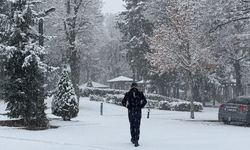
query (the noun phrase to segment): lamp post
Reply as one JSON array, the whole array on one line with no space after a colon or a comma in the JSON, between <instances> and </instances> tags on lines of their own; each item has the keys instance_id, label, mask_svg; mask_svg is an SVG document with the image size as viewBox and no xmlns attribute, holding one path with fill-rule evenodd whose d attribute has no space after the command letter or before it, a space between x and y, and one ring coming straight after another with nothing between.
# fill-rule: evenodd
<instances>
[{"instance_id":1,"label":"lamp post","mask_svg":"<svg viewBox=\"0 0 250 150\"><path fill-rule=\"evenodd\" d=\"M135 69L134 60L131 60L131 65L133 76L133 82L135 82L136 81L135 76Z\"/></svg>"}]
</instances>

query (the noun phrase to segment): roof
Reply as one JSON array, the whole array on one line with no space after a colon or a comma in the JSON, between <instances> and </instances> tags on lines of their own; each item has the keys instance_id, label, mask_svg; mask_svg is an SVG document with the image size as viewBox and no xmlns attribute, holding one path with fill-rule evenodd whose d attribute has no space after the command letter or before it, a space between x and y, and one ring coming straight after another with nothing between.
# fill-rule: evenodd
<instances>
[{"instance_id":1,"label":"roof","mask_svg":"<svg viewBox=\"0 0 250 150\"><path fill-rule=\"evenodd\" d=\"M133 80L134 79L123 76L119 76L119 77L106 81L110 83L115 82L133 82Z\"/></svg>"},{"instance_id":2,"label":"roof","mask_svg":"<svg viewBox=\"0 0 250 150\"><path fill-rule=\"evenodd\" d=\"M245 98L250 99L250 96L246 95L244 96L239 96L236 98Z\"/></svg>"},{"instance_id":3,"label":"roof","mask_svg":"<svg viewBox=\"0 0 250 150\"><path fill-rule=\"evenodd\" d=\"M92 84L94 88L109 88L109 86L95 82L92 81ZM78 88L82 89L88 87L88 85L87 87L88 82L84 84L83 84Z\"/></svg>"},{"instance_id":4,"label":"roof","mask_svg":"<svg viewBox=\"0 0 250 150\"><path fill-rule=\"evenodd\" d=\"M143 80L136 82L139 84L144 84L146 82ZM149 84L151 82L148 80L147 79L146 84Z\"/></svg>"}]
</instances>

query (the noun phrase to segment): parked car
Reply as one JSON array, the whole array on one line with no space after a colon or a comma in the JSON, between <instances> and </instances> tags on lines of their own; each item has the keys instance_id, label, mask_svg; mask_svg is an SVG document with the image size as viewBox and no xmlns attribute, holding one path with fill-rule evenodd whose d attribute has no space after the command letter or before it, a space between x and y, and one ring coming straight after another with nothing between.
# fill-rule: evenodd
<instances>
[{"instance_id":1,"label":"parked car","mask_svg":"<svg viewBox=\"0 0 250 150\"><path fill-rule=\"evenodd\" d=\"M219 110L218 117L220 122L221 121L225 123L225 124L229 124L232 122L240 122L246 124L250 124L250 96L240 96L238 97L233 99L227 102L220 105Z\"/></svg>"}]
</instances>

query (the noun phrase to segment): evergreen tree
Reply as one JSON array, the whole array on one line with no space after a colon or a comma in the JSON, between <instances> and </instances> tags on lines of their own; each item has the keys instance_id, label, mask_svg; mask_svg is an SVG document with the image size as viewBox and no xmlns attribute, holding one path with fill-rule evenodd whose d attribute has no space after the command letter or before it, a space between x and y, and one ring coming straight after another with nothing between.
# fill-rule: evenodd
<instances>
[{"instance_id":1,"label":"evergreen tree","mask_svg":"<svg viewBox=\"0 0 250 150\"><path fill-rule=\"evenodd\" d=\"M7 3L8 5L7 0L0 0L0 15L6 14L8 10Z\"/></svg>"},{"instance_id":2,"label":"evergreen tree","mask_svg":"<svg viewBox=\"0 0 250 150\"><path fill-rule=\"evenodd\" d=\"M26 94L28 96L26 100L26 106L27 108L26 117L31 120L27 120L33 124L31 125L40 126L46 126L47 122L46 115L44 111L46 108L46 106L44 102L45 97L44 88L44 78L45 74L44 73L44 69L40 68L41 62L39 57L35 54L30 53L32 54L27 53L30 54L25 58L25 61L23 65L24 75L23 79L25 88L24 90ZM35 122L31 122L34 118Z\"/></svg>"},{"instance_id":3,"label":"evergreen tree","mask_svg":"<svg viewBox=\"0 0 250 150\"><path fill-rule=\"evenodd\" d=\"M76 117L79 111L78 104L77 95L76 97L75 91L73 87L73 85L69 77L69 73L67 70L63 70L62 75L57 87L55 96L53 97L52 104L52 114L57 115L55 116L60 116L64 119L62 120L68 121L72 118Z\"/></svg>"},{"instance_id":4,"label":"evergreen tree","mask_svg":"<svg viewBox=\"0 0 250 150\"><path fill-rule=\"evenodd\" d=\"M7 17L8 12L7 1L5 0L0 0L0 44L4 44L3 41L4 41L4 37L6 30L6 24L8 20Z\"/></svg>"},{"instance_id":5,"label":"evergreen tree","mask_svg":"<svg viewBox=\"0 0 250 150\"><path fill-rule=\"evenodd\" d=\"M123 40L128 50L127 55L127 59L133 72L133 78L138 80L145 76L147 72L148 64L146 59L145 58L145 54L150 51L149 50L149 46L146 40L146 36L148 36L152 35L153 25L145 18L144 13L146 6L145 4L147 0L124 0L126 3L126 9L128 9L120 14L121 19L118 23L120 29L123 34Z\"/></svg>"},{"instance_id":6,"label":"evergreen tree","mask_svg":"<svg viewBox=\"0 0 250 150\"><path fill-rule=\"evenodd\" d=\"M39 35L35 32L34 25L38 18L36 17L37 15L33 9L36 2L23 0L17 1L12 1L11 5L11 9L8 35L10 36L7 41L5 50L7 54L6 71L8 78L6 86L6 96L7 110L9 111L8 116L12 118L22 118L25 122L28 127L48 127L48 121L46 117L44 99L45 99L44 90L44 74L46 65L41 62L40 57L43 53L43 48L38 45L38 39Z\"/></svg>"},{"instance_id":7,"label":"evergreen tree","mask_svg":"<svg viewBox=\"0 0 250 150\"><path fill-rule=\"evenodd\" d=\"M1 53L3 48L4 48L3 41L5 32L5 28L7 20L6 12L7 14L6 6L6 2L8 1L4 0L0 0L0 96L1 100L4 96L3 97L4 89L1 87L5 87L3 86L5 81L4 68L4 55Z\"/></svg>"}]
</instances>

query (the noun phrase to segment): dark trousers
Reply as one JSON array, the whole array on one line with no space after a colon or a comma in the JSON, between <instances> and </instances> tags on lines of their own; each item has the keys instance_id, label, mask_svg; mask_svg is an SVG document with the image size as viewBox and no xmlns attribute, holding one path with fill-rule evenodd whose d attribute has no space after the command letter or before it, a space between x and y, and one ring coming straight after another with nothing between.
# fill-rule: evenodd
<instances>
[{"instance_id":1,"label":"dark trousers","mask_svg":"<svg viewBox=\"0 0 250 150\"><path fill-rule=\"evenodd\" d=\"M128 114L130 125L131 139L134 141L139 141L140 130L141 114L141 110L137 110L129 109L128 112Z\"/></svg>"}]
</instances>

